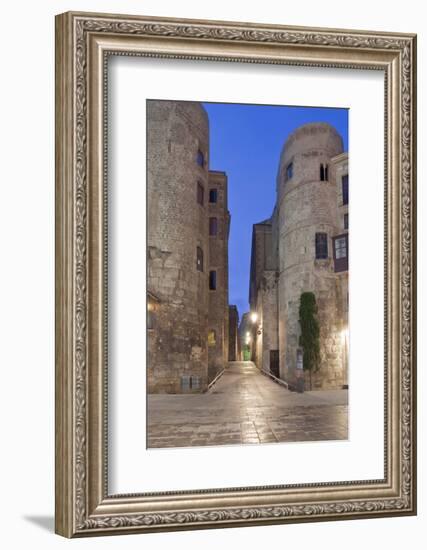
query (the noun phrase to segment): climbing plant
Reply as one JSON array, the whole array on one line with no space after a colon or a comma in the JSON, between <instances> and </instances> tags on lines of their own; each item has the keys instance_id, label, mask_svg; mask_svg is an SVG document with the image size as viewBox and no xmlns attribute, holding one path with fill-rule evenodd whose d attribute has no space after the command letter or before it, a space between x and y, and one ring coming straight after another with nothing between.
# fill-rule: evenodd
<instances>
[{"instance_id":1,"label":"climbing plant","mask_svg":"<svg viewBox=\"0 0 427 550\"><path fill-rule=\"evenodd\" d=\"M305 292L300 295L299 320L301 330L301 334L299 340L299 344L303 351L303 369L310 372L310 387L311 385L311 373L317 371L320 366L320 346L319 335L320 331L317 316L317 307L315 295L311 292Z\"/></svg>"}]
</instances>

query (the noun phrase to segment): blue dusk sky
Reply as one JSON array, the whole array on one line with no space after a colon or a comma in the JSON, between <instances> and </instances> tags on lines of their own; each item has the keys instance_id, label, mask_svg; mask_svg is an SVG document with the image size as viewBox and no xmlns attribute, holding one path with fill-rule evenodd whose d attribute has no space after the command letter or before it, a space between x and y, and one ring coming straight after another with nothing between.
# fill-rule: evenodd
<instances>
[{"instance_id":1,"label":"blue dusk sky","mask_svg":"<svg viewBox=\"0 0 427 550\"><path fill-rule=\"evenodd\" d=\"M276 198L276 178L281 150L289 134L301 125L314 122L327 122L334 126L343 138L344 150L348 150L348 109L230 104L212 103L203 103L209 117L210 131L210 154L209 169L227 172L228 179L228 205L231 216L231 223L229 243L229 303L237 306L240 318L249 308L248 300L252 230L253 225L271 216Z\"/></svg>"}]
</instances>

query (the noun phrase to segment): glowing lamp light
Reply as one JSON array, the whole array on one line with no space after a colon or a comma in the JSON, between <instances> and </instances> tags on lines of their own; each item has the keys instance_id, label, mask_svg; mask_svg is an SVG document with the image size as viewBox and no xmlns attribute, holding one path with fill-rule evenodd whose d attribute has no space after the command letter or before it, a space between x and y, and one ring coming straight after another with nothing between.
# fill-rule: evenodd
<instances>
[{"instance_id":1,"label":"glowing lamp light","mask_svg":"<svg viewBox=\"0 0 427 550\"><path fill-rule=\"evenodd\" d=\"M251 314L250 318L253 323L257 323L256 322L258 318L258 316L256 312L255 312L251 313Z\"/></svg>"}]
</instances>

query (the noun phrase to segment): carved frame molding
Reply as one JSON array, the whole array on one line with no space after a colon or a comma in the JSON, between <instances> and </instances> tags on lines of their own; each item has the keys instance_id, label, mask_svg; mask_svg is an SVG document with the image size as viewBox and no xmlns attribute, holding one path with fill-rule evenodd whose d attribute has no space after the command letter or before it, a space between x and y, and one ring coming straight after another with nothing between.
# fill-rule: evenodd
<instances>
[{"instance_id":1,"label":"carved frame molding","mask_svg":"<svg viewBox=\"0 0 427 550\"><path fill-rule=\"evenodd\" d=\"M273 26L241 23L183 20L70 12L56 17L56 410L56 532L66 537L153 531L414 514L416 509L415 338L416 295L415 260L415 179L416 39L415 35ZM361 68L385 71L386 259L386 368L385 479L359 482L311 484L295 486L259 487L108 496L106 473L107 406L106 401L105 277L106 253L105 247L106 115L106 60L109 55L133 55L253 63L295 64L303 66Z\"/></svg>"}]
</instances>

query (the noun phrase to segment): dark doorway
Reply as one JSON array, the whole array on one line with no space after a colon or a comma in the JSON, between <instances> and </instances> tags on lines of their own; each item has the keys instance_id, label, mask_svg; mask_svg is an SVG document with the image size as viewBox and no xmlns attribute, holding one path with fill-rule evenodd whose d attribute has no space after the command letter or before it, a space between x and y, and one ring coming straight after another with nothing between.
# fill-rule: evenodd
<instances>
[{"instance_id":1,"label":"dark doorway","mask_svg":"<svg viewBox=\"0 0 427 550\"><path fill-rule=\"evenodd\" d=\"M278 378L280 377L279 360L279 350L270 350L270 371L274 376Z\"/></svg>"}]
</instances>

